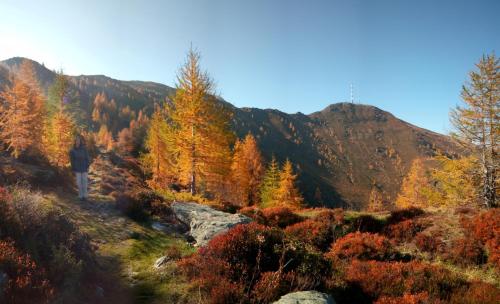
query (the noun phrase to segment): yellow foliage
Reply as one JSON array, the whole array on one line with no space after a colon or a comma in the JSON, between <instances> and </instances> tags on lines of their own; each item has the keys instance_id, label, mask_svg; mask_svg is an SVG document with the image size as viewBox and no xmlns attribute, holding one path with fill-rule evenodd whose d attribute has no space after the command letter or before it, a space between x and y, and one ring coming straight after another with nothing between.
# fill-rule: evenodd
<instances>
[{"instance_id":1,"label":"yellow foliage","mask_svg":"<svg viewBox=\"0 0 500 304\"><path fill-rule=\"evenodd\" d=\"M280 182L279 187L277 191L277 199L279 203L283 206L288 207L293 209L297 209L301 207L303 200L301 195L295 185L297 175L294 174L293 170L292 163L287 159L280 174Z\"/></svg>"}]
</instances>

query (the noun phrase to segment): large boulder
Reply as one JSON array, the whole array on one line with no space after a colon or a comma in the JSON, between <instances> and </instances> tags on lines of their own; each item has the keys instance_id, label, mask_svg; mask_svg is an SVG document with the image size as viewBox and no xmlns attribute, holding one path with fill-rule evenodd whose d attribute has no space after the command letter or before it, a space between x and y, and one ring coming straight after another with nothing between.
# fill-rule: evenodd
<instances>
[{"instance_id":1,"label":"large boulder","mask_svg":"<svg viewBox=\"0 0 500 304\"><path fill-rule=\"evenodd\" d=\"M334 300L330 295L316 291L298 291L300 292L295 292L287 294L283 296L277 301L272 304L337 304Z\"/></svg>"},{"instance_id":2,"label":"large boulder","mask_svg":"<svg viewBox=\"0 0 500 304\"><path fill-rule=\"evenodd\" d=\"M171 206L173 212L178 220L189 227L189 235L194 238L197 246L205 246L212 238L221 233L225 232L235 225L248 223L252 220L248 217L240 214L232 214L216 210L208 206L190 202L174 202Z\"/></svg>"}]
</instances>

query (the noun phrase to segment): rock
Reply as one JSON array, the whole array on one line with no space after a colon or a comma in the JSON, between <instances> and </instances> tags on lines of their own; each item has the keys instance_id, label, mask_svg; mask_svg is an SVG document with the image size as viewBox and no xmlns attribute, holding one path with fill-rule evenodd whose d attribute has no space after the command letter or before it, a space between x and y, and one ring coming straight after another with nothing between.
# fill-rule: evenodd
<instances>
[{"instance_id":1,"label":"rock","mask_svg":"<svg viewBox=\"0 0 500 304\"><path fill-rule=\"evenodd\" d=\"M0 301L3 297L3 294L6 283L7 285L8 279L8 275L5 273L0 271Z\"/></svg>"},{"instance_id":2,"label":"rock","mask_svg":"<svg viewBox=\"0 0 500 304\"><path fill-rule=\"evenodd\" d=\"M155 261L154 266L155 269L158 269L165 265L170 259L170 258L166 256L163 256L159 258Z\"/></svg>"},{"instance_id":3,"label":"rock","mask_svg":"<svg viewBox=\"0 0 500 304\"><path fill-rule=\"evenodd\" d=\"M97 297L102 298L104 297L104 289L102 287L98 286L97 285L95 292Z\"/></svg>"},{"instance_id":4,"label":"rock","mask_svg":"<svg viewBox=\"0 0 500 304\"><path fill-rule=\"evenodd\" d=\"M330 295L316 291L301 291L299 292L295 292L287 294L283 296L277 301L272 304L337 304L334 300Z\"/></svg>"},{"instance_id":5,"label":"rock","mask_svg":"<svg viewBox=\"0 0 500 304\"><path fill-rule=\"evenodd\" d=\"M171 207L177 219L190 228L189 235L193 237L197 246L205 246L212 238L221 233L225 232L235 225L240 224L248 223L252 220L248 217L240 214L232 214L216 210L208 206L190 202L174 202Z\"/></svg>"}]
</instances>

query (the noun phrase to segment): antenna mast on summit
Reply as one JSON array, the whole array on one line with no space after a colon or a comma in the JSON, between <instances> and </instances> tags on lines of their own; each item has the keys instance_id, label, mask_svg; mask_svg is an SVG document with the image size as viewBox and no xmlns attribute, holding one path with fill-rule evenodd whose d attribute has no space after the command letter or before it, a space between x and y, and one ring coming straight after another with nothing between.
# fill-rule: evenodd
<instances>
[{"instance_id":1,"label":"antenna mast on summit","mask_svg":"<svg viewBox=\"0 0 500 304\"><path fill-rule=\"evenodd\" d=\"M351 103L354 103L353 90L353 85L351 82L350 87L350 97Z\"/></svg>"}]
</instances>

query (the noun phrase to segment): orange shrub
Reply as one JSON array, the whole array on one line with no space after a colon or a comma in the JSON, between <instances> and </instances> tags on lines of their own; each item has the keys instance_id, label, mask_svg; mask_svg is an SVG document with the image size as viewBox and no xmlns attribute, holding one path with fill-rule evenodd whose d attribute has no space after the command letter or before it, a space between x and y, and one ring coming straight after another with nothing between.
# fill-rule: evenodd
<instances>
[{"instance_id":1,"label":"orange shrub","mask_svg":"<svg viewBox=\"0 0 500 304\"><path fill-rule=\"evenodd\" d=\"M455 240L452 244L447 255L448 259L455 263L464 266L471 265L479 265L485 263L487 259L483 247L480 242L471 238L466 237Z\"/></svg>"},{"instance_id":2,"label":"orange shrub","mask_svg":"<svg viewBox=\"0 0 500 304\"><path fill-rule=\"evenodd\" d=\"M265 225L266 223L266 218L265 218L263 213L259 208L252 206L247 206L249 207L244 207L239 210L239 213L249 217L251 218L258 223L261 224Z\"/></svg>"},{"instance_id":3,"label":"orange shrub","mask_svg":"<svg viewBox=\"0 0 500 304\"><path fill-rule=\"evenodd\" d=\"M35 298L38 303L48 303L53 296L53 290L48 280L47 280L45 271L34 262L29 255L20 253L14 246L12 242L0 241L0 273L7 275L7 280L3 285L3 293L0 293L0 300L4 299L8 303L32 303Z\"/></svg>"},{"instance_id":4,"label":"orange shrub","mask_svg":"<svg viewBox=\"0 0 500 304\"><path fill-rule=\"evenodd\" d=\"M451 304L479 304L477 303L486 304L496 304L500 303L500 289L490 284L482 282L471 282L469 285L452 294L450 301Z\"/></svg>"},{"instance_id":5,"label":"orange shrub","mask_svg":"<svg viewBox=\"0 0 500 304\"><path fill-rule=\"evenodd\" d=\"M398 297L391 297L383 296L376 301L375 300L374 304L425 304L433 303L429 301L429 297L427 292L421 292L423 293L413 294L406 293L402 296Z\"/></svg>"},{"instance_id":6,"label":"orange shrub","mask_svg":"<svg viewBox=\"0 0 500 304\"><path fill-rule=\"evenodd\" d=\"M436 252L441 252L443 249L444 244L442 240L438 235L432 234L428 234L420 232L415 237L415 243L417 247L420 250L425 252L429 252L433 254L438 253Z\"/></svg>"},{"instance_id":7,"label":"orange shrub","mask_svg":"<svg viewBox=\"0 0 500 304\"><path fill-rule=\"evenodd\" d=\"M463 217L461 220L464 231L464 238L457 241L453 244L450 255L450 259L460 264L465 264L470 263L477 264L481 264L487 261L491 264L500 269L500 209L491 209L480 213L476 217L469 218Z\"/></svg>"},{"instance_id":8,"label":"orange shrub","mask_svg":"<svg viewBox=\"0 0 500 304\"><path fill-rule=\"evenodd\" d=\"M395 240L399 242L406 242L410 241L414 238L416 234L424 230L425 228L423 224L412 219L406 219L404 220L387 226L384 230L384 234L390 238Z\"/></svg>"},{"instance_id":9,"label":"orange shrub","mask_svg":"<svg viewBox=\"0 0 500 304\"><path fill-rule=\"evenodd\" d=\"M397 255L390 242L386 237L376 234L356 232L354 233L350 233L335 242L332 246L330 252L325 255L329 258L334 260L339 259L351 259L374 260L383 260L392 259Z\"/></svg>"},{"instance_id":10,"label":"orange shrub","mask_svg":"<svg viewBox=\"0 0 500 304\"><path fill-rule=\"evenodd\" d=\"M392 224L415 218L424 214L425 213L422 209L415 207L408 207L410 208L399 209L391 212L391 214L387 220L388 225Z\"/></svg>"},{"instance_id":11,"label":"orange shrub","mask_svg":"<svg viewBox=\"0 0 500 304\"><path fill-rule=\"evenodd\" d=\"M351 231L357 231L364 232L377 233L381 232L384 226L384 225L383 221L379 220L374 217L370 215L362 215L358 217L357 217L352 220L351 221L350 225Z\"/></svg>"},{"instance_id":12,"label":"orange shrub","mask_svg":"<svg viewBox=\"0 0 500 304\"><path fill-rule=\"evenodd\" d=\"M321 212L314 217L314 220L320 222L325 222L331 224L338 225L342 225L344 222L344 213L343 209L339 208L335 208L337 209L330 209L321 211Z\"/></svg>"},{"instance_id":13,"label":"orange shrub","mask_svg":"<svg viewBox=\"0 0 500 304\"><path fill-rule=\"evenodd\" d=\"M315 288L323 284L325 276L329 274L330 266L320 253L308 249L302 243L287 239L282 230L253 223L236 226L225 234L220 235L211 240L206 247L200 248L197 253L181 260L177 263L183 273L208 296L214 296L211 303L230 303L235 302L227 300L231 297L239 298L238 302L258 302L257 299L271 301L283 294L282 286L287 286L287 291L302 289ZM279 273L279 279L274 283L271 273ZM229 285L232 289L229 295L223 292ZM215 301L216 298L225 300Z\"/></svg>"},{"instance_id":14,"label":"orange shrub","mask_svg":"<svg viewBox=\"0 0 500 304\"><path fill-rule=\"evenodd\" d=\"M270 226L284 228L287 226L295 224L299 222L303 221L303 218L295 213L291 209L284 207L273 207L269 208L266 208L262 210L267 225Z\"/></svg>"},{"instance_id":15,"label":"orange shrub","mask_svg":"<svg viewBox=\"0 0 500 304\"><path fill-rule=\"evenodd\" d=\"M354 260L346 269L346 279L349 283L358 285L364 293L373 299L377 299L381 297L401 297L408 293L415 294L427 292L431 299L438 299L447 300L453 291L466 285L467 283L446 269L435 266L414 261L406 263L397 262L364 261Z\"/></svg>"},{"instance_id":16,"label":"orange shrub","mask_svg":"<svg viewBox=\"0 0 500 304\"><path fill-rule=\"evenodd\" d=\"M289 226L284 230L287 235L297 239L314 246L319 250L323 251L327 249L333 241L334 236L333 229L329 223L325 221L322 222L310 219L309 219L302 222Z\"/></svg>"}]
</instances>

